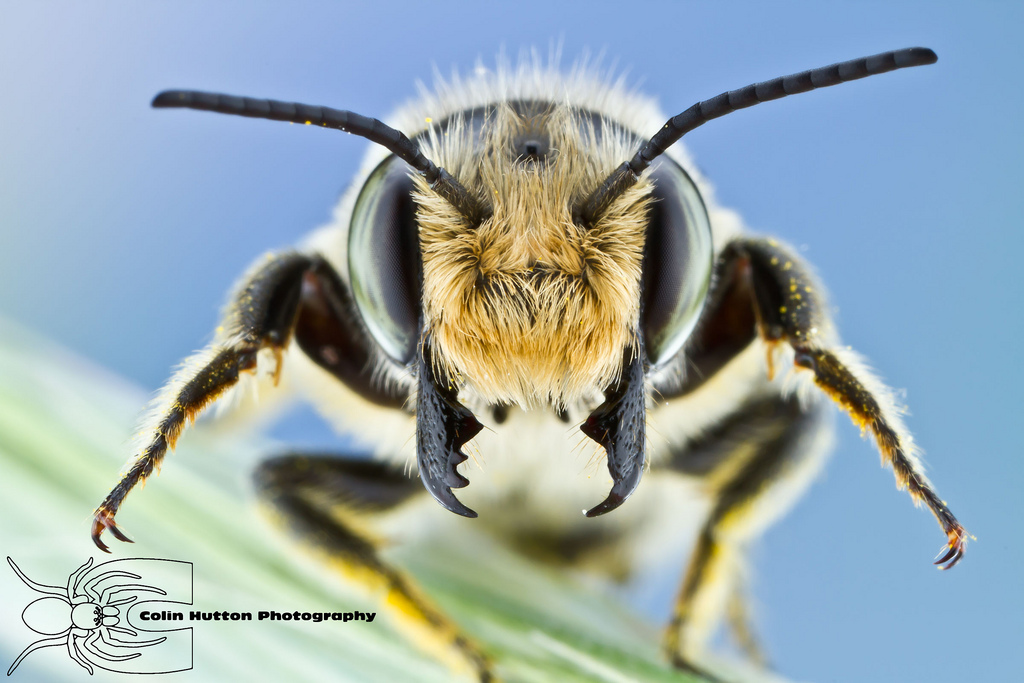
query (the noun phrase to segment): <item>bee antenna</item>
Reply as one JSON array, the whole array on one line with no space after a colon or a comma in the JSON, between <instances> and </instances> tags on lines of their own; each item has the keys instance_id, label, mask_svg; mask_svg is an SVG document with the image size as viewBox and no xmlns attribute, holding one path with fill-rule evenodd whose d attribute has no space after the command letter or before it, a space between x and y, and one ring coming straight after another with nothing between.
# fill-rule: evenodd
<instances>
[{"instance_id":1,"label":"bee antenna","mask_svg":"<svg viewBox=\"0 0 1024 683\"><path fill-rule=\"evenodd\" d=\"M421 153L417 145L404 134L377 119L363 116L350 111L310 105L197 91L169 90L158 94L151 103L154 108L182 108L325 127L357 135L381 145L413 167L429 183L431 188L450 203L472 223L477 224L487 214L479 201L462 185L443 168L439 167Z\"/></svg>"},{"instance_id":2,"label":"bee antenna","mask_svg":"<svg viewBox=\"0 0 1024 683\"><path fill-rule=\"evenodd\" d=\"M846 61L746 86L697 103L671 119L631 159L620 166L585 200L578 207L576 212L586 224L590 224L605 211L613 200L636 183L641 173L660 155L687 133L709 121L741 109L765 102L903 68L932 64L937 61L937 56L931 49L916 47L882 53L877 55Z\"/></svg>"}]
</instances>

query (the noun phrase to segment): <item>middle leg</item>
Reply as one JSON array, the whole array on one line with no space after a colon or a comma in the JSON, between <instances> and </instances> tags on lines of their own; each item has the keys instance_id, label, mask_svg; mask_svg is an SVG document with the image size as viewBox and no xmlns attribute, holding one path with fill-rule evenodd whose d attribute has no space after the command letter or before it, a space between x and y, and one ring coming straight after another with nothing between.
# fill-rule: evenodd
<instances>
[{"instance_id":1,"label":"middle leg","mask_svg":"<svg viewBox=\"0 0 1024 683\"><path fill-rule=\"evenodd\" d=\"M827 414L820 402L804 405L795 397L771 396L750 401L711 430L676 450L667 466L680 473L703 477L709 484L713 507L701 530L676 600L664 644L667 654L677 667L693 671L724 616L728 616L735 640L751 660L763 662L763 656L748 620L744 562L749 544L785 512L809 483L824 457L830 434Z\"/></svg>"},{"instance_id":2,"label":"middle leg","mask_svg":"<svg viewBox=\"0 0 1024 683\"><path fill-rule=\"evenodd\" d=\"M490 659L442 611L427 598L406 573L382 559L375 544L361 529L375 515L388 511L425 492L419 480L410 478L400 469L378 462L331 456L293 454L263 462L256 475L257 487L261 497L275 514L276 520L305 545L313 549L330 566L369 595L379 599L395 627L420 649L448 665L452 670L470 675L482 682L494 681Z\"/></svg>"}]
</instances>

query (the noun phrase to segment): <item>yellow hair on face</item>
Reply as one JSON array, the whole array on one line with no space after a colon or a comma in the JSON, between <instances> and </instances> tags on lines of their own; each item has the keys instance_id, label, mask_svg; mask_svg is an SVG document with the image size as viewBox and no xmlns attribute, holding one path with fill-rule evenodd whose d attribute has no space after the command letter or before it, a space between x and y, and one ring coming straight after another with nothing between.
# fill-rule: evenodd
<instances>
[{"instance_id":1,"label":"yellow hair on face","mask_svg":"<svg viewBox=\"0 0 1024 683\"><path fill-rule=\"evenodd\" d=\"M642 181L621 196L589 229L573 221L572 208L632 152L630 138L607 124L599 137L590 118L558 104L528 119L503 104L487 119L475 144L471 127L455 120L444 137L431 136L425 153L493 208L492 215L474 227L449 204L418 181L418 221L423 260L423 293L426 328L432 334L434 357L449 375L488 402L567 406L605 388L619 373L624 351L635 335L639 313L641 267L651 185ZM520 158L513 141L528 134L548 139L549 151L538 159Z\"/></svg>"}]
</instances>

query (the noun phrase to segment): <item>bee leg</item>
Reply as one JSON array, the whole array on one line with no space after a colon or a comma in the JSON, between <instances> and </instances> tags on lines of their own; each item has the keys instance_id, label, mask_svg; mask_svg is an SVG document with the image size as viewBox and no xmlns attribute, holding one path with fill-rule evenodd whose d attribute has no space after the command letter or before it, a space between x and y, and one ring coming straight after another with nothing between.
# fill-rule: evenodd
<instances>
[{"instance_id":1,"label":"bee leg","mask_svg":"<svg viewBox=\"0 0 1024 683\"><path fill-rule=\"evenodd\" d=\"M750 613L748 593L743 586L738 586L731 594L727 607L726 616L728 625L737 644L748 660L763 668L769 668L769 660L753 627L752 620Z\"/></svg>"},{"instance_id":2,"label":"bee leg","mask_svg":"<svg viewBox=\"0 0 1024 683\"><path fill-rule=\"evenodd\" d=\"M228 306L212 343L187 361L179 372L171 379L154 408L150 422L141 431L143 442L139 451L129 462L120 480L93 514L92 535L94 543L105 552L110 551L100 537L106 529L120 541L131 541L115 524L114 518L128 493L159 467L168 450L172 449L186 425L195 420L199 413L237 383L241 372L256 372L259 353L269 351L275 362L273 373L275 383L280 374L282 356L298 325L300 345L305 342L312 346L319 340L317 333L327 330L334 334L334 341L355 359L370 358L373 345L360 325L345 326L336 304L349 295L334 271L321 257L294 253L266 256L250 270ZM391 395L371 383L367 366L352 366L350 362L330 369L365 398L384 405L402 405L404 397Z\"/></svg>"},{"instance_id":3,"label":"bee leg","mask_svg":"<svg viewBox=\"0 0 1024 683\"><path fill-rule=\"evenodd\" d=\"M701 531L678 594L664 644L668 656L677 668L698 671L693 662L698 660L727 611L736 641L755 663L765 661L748 620L744 580L744 560L749 543L780 517L806 486L824 456L827 434L827 417L821 403L803 405L794 397L771 396L748 402L709 431L675 451L666 467L688 475L700 476L711 485L712 510Z\"/></svg>"},{"instance_id":4,"label":"bee leg","mask_svg":"<svg viewBox=\"0 0 1024 683\"><path fill-rule=\"evenodd\" d=\"M857 355L837 345L832 337L821 290L805 265L797 258L773 240L739 240L727 246L725 255L747 262L755 296L755 306L760 334L769 344L785 341L793 348L795 366L812 371L816 385L839 405L862 430L871 430L884 463L893 468L898 488L907 490L916 505L924 503L934 515L946 536L945 554L935 562L943 570L958 564L963 554L968 534L936 492L924 472L911 436L899 416L899 410L888 389L867 370Z\"/></svg>"},{"instance_id":5,"label":"bee leg","mask_svg":"<svg viewBox=\"0 0 1024 683\"><path fill-rule=\"evenodd\" d=\"M332 456L286 455L263 463L256 474L257 487L263 501L269 504L288 531L322 555L327 564L370 594L381 599L396 628L424 651L443 661L454 670L472 675L481 682L495 681L489 659L459 628L423 595L410 577L381 559L373 542L357 530L356 522L392 509L424 491L420 482L406 476L403 471L379 462Z\"/></svg>"}]
</instances>

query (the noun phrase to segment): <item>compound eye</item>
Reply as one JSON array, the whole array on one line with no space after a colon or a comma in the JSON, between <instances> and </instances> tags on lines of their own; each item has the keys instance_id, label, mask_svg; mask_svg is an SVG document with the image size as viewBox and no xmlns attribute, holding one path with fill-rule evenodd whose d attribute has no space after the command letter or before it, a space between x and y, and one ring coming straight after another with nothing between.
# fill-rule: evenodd
<instances>
[{"instance_id":1,"label":"compound eye","mask_svg":"<svg viewBox=\"0 0 1024 683\"><path fill-rule=\"evenodd\" d=\"M693 330L708 293L712 269L713 253L710 223L705 205L694 183L681 167L669 159L663 159L652 169L651 178L654 184L652 208L646 237L642 285L643 289L642 329L650 362L655 365L670 359L679 351Z\"/></svg>"},{"instance_id":2,"label":"compound eye","mask_svg":"<svg viewBox=\"0 0 1024 683\"><path fill-rule=\"evenodd\" d=\"M349 233L349 268L353 297L362 318L376 342L391 357L401 363L408 363L413 359L417 342L420 313L421 265L415 203L412 197L413 187L409 165L392 155L372 172L356 200Z\"/></svg>"}]
</instances>

